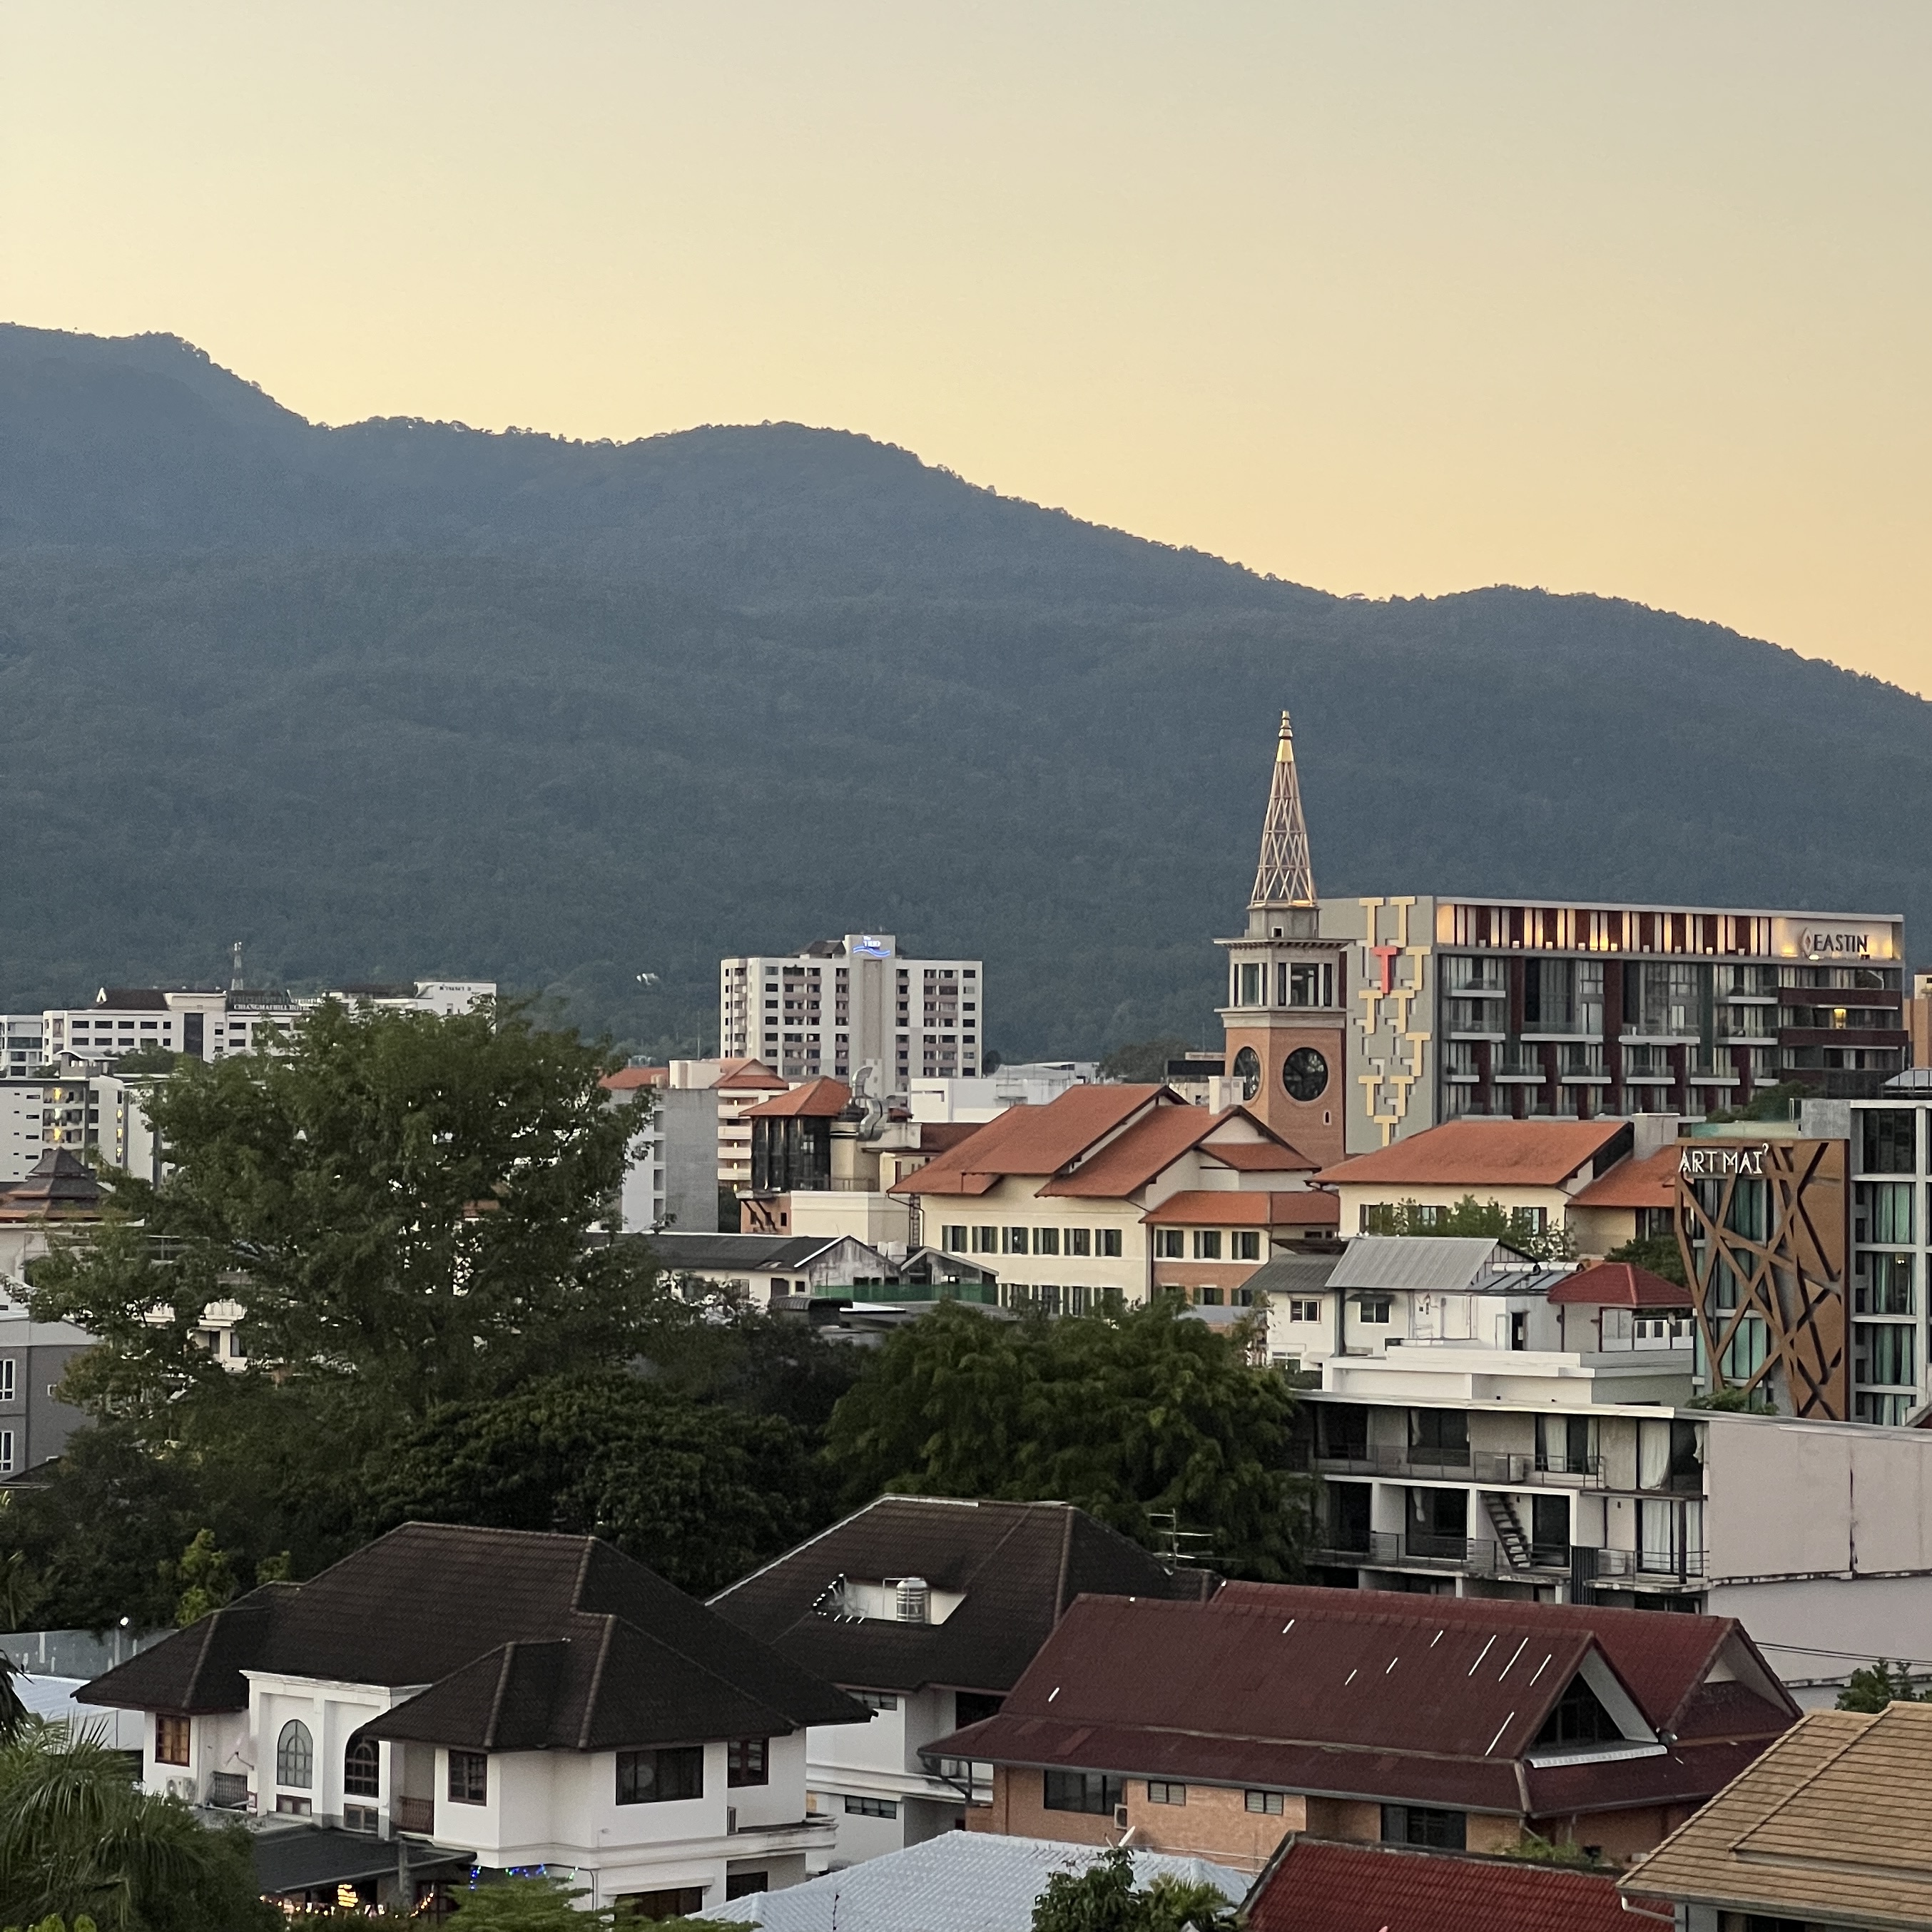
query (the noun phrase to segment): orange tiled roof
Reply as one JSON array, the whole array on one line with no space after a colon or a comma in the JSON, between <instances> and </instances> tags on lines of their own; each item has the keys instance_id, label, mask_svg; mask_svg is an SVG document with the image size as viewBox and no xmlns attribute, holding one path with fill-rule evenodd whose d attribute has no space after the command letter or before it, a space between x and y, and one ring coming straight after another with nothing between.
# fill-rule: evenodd
<instances>
[{"instance_id":1,"label":"orange tiled roof","mask_svg":"<svg viewBox=\"0 0 1932 1932\"><path fill-rule=\"evenodd\" d=\"M1574 1204L1580 1208L1669 1208L1673 1205L1680 1151L1674 1144L1642 1159L1622 1161L1574 1197Z\"/></svg>"},{"instance_id":2,"label":"orange tiled roof","mask_svg":"<svg viewBox=\"0 0 1932 1932\"><path fill-rule=\"evenodd\" d=\"M785 1089L788 1084L758 1059L742 1058L724 1060L721 1064L721 1072L716 1085L720 1089Z\"/></svg>"},{"instance_id":3,"label":"orange tiled roof","mask_svg":"<svg viewBox=\"0 0 1932 1932\"><path fill-rule=\"evenodd\" d=\"M1272 1139L1263 1142L1219 1144L1205 1150L1216 1161L1239 1172L1313 1172L1319 1165L1288 1144Z\"/></svg>"},{"instance_id":4,"label":"orange tiled roof","mask_svg":"<svg viewBox=\"0 0 1932 1932\"><path fill-rule=\"evenodd\" d=\"M1143 1224L1204 1226L1283 1226L1334 1225L1339 1221L1339 1203L1333 1195L1312 1190L1278 1192L1196 1190L1179 1192L1141 1216Z\"/></svg>"},{"instance_id":5,"label":"orange tiled roof","mask_svg":"<svg viewBox=\"0 0 1932 1932\"><path fill-rule=\"evenodd\" d=\"M1006 1175L1052 1175L1167 1091L1157 1084L1084 1084L1071 1088L1044 1106L1010 1107L975 1133L896 1184L892 1192L921 1194L982 1194ZM1199 1112L1173 1098L1168 1104L1198 1118Z\"/></svg>"},{"instance_id":6,"label":"orange tiled roof","mask_svg":"<svg viewBox=\"0 0 1932 1932\"><path fill-rule=\"evenodd\" d=\"M851 1104L850 1090L846 1083L830 1077L820 1078L748 1109L743 1117L747 1120L764 1118L836 1118Z\"/></svg>"},{"instance_id":7,"label":"orange tiled roof","mask_svg":"<svg viewBox=\"0 0 1932 1932\"><path fill-rule=\"evenodd\" d=\"M1572 1176L1628 1125L1622 1121L1512 1120L1469 1119L1450 1122L1323 1170L1316 1178L1323 1184L1442 1186L1557 1186Z\"/></svg>"},{"instance_id":8,"label":"orange tiled roof","mask_svg":"<svg viewBox=\"0 0 1932 1932\"><path fill-rule=\"evenodd\" d=\"M1123 1198L1148 1184L1184 1154L1206 1142L1215 1131L1238 1116L1275 1140L1259 1120L1239 1107L1214 1115L1199 1108L1168 1106L1151 1111L1076 1171L1040 1188L1042 1196ZM1203 1150L1219 1157L1220 1148L1210 1146Z\"/></svg>"},{"instance_id":9,"label":"orange tiled roof","mask_svg":"<svg viewBox=\"0 0 1932 1932\"><path fill-rule=\"evenodd\" d=\"M1601 1262L1567 1276L1550 1290L1548 1298L1552 1304L1632 1307L1682 1309L1692 1306L1690 1292L1644 1268L1627 1263Z\"/></svg>"},{"instance_id":10,"label":"orange tiled roof","mask_svg":"<svg viewBox=\"0 0 1932 1932\"><path fill-rule=\"evenodd\" d=\"M667 1085L670 1073L668 1066L628 1066L604 1078L599 1084L606 1090L620 1093L632 1091L646 1087L656 1088Z\"/></svg>"}]
</instances>

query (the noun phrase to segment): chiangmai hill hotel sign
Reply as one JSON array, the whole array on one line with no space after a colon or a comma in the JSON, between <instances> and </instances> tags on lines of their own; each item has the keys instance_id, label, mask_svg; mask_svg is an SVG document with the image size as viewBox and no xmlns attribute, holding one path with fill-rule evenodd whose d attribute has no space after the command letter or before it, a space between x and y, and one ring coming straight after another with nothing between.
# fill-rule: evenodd
<instances>
[{"instance_id":1,"label":"chiangmai hill hotel sign","mask_svg":"<svg viewBox=\"0 0 1932 1932\"><path fill-rule=\"evenodd\" d=\"M1843 962L1893 962L1899 958L1900 928L1894 922L1847 920L1820 914L1816 919L1779 917L1772 920L1774 951L1780 957Z\"/></svg>"},{"instance_id":2,"label":"chiangmai hill hotel sign","mask_svg":"<svg viewBox=\"0 0 1932 1932\"><path fill-rule=\"evenodd\" d=\"M1764 1175L1768 1144L1708 1144L1686 1145L1681 1150L1678 1171L1680 1176L1690 1178L1714 1178Z\"/></svg>"}]
</instances>

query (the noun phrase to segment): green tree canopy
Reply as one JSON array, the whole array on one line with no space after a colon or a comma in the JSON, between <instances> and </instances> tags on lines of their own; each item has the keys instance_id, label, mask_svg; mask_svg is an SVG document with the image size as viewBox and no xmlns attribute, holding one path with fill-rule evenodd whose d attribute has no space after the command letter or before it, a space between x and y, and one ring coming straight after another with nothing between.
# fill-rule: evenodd
<instances>
[{"instance_id":1,"label":"green tree canopy","mask_svg":"<svg viewBox=\"0 0 1932 1932\"><path fill-rule=\"evenodd\" d=\"M470 1932L596 1932L614 1924L612 1911L581 1909L576 1902L588 1896L586 1889L572 1887L560 1880L544 1876L512 1878L501 1882L479 1886L462 1894L454 1918Z\"/></svg>"},{"instance_id":2,"label":"green tree canopy","mask_svg":"<svg viewBox=\"0 0 1932 1932\"><path fill-rule=\"evenodd\" d=\"M1837 1709L1870 1714L1880 1712L1893 1702L1932 1702L1932 1684L1916 1687L1907 1669L1903 1664L1895 1666L1882 1658L1871 1666L1851 1672L1846 1687L1836 1698Z\"/></svg>"},{"instance_id":3,"label":"green tree canopy","mask_svg":"<svg viewBox=\"0 0 1932 1932\"><path fill-rule=\"evenodd\" d=\"M1575 1258L1578 1251L1574 1234L1568 1228L1542 1228L1530 1210L1508 1209L1494 1200L1480 1202L1469 1194L1451 1208L1441 1208L1408 1201L1371 1207L1367 1211L1365 1232L1386 1235L1486 1238L1503 1240L1520 1252L1537 1260L1562 1261Z\"/></svg>"},{"instance_id":4,"label":"green tree canopy","mask_svg":"<svg viewBox=\"0 0 1932 1932\"><path fill-rule=\"evenodd\" d=\"M1248 1364L1244 1342L1184 1316L1172 1297L1120 1315L1003 1321L957 1304L944 1304L890 1337L832 1414L826 1454L855 1503L882 1492L1072 1501L1125 1533L1150 1544L1150 1512L1174 1512L1181 1527L1210 1532L1216 1565L1264 1580L1287 1577L1298 1568L1304 1517L1303 1487L1288 1466L1294 1397L1282 1376Z\"/></svg>"},{"instance_id":5,"label":"green tree canopy","mask_svg":"<svg viewBox=\"0 0 1932 1932\"><path fill-rule=\"evenodd\" d=\"M1130 1852L1123 1847L1109 1848L1081 1872L1054 1872L1034 1904L1031 1932L1232 1932L1238 1922L1234 1909L1215 1886L1203 1882L1186 1882L1163 1874L1144 1888L1136 1888Z\"/></svg>"},{"instance_id":6,"label":"green tree canopy","mask_svg":"<svg viewBox=\"0 0 1932 1932\"><path fill-rule=\"evenodd\" d=\"M1642 1268L1680 1286L1688 1286L1681 1249L1674 1234L1638 1237L1610 1251L1604 1258L1610 1262L1628 1263Z\"/></svg>"},{"instance_id":7,"label":"green tree canopy","mask_svg":"<svg viewBox=\"0 0 1932 1932\"><path fill-rule=\"evenodd\" d=\"M452 1016L348 1009L332 1000L303 1018L282 1054L185 1064L150 1090L147 1106L172 1168L158 1186L125 1177L116 1183L110 1224L95 1236L62 1244L35 1269L34 1306L43 1318L74 1320L103 1340L78 1378L125 1412L162 1413L190 1385L224 1372L193 1344L211 1304L241 1302L248 1359L281 1377L353 1376L402 1411L514 1384L562 1359L621 1352L649 1304L652 1271L637 1244L586 1242L620 1180L634 1118L598 1085L611 1061L569 1034L538 1030L513 1003Z\"/></svg>"}]
</instances>

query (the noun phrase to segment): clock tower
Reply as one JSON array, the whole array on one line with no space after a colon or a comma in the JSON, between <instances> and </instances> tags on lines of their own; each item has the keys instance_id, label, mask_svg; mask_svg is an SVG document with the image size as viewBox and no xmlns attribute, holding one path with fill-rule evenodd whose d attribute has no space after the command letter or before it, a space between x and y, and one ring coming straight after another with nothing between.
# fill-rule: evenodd
<instances>
[{"instance_id":1,"label":"clock tower","mask_svg":"<svg viewBox=\"0 0 1932 1932\"><path fill-rule=\"evenodd\" d=\"M1245 1105L1306 1156L1325 1166L1340 1160L1345 1154L1347 943L1321 939L1308 839L1299 793L1290 717L1283 711L1256 879L1244 934L1216 942L1228 953L1228 1004L1223 1008L1227 1076L1240 1082Z\"/></svg>"}]
</instances>

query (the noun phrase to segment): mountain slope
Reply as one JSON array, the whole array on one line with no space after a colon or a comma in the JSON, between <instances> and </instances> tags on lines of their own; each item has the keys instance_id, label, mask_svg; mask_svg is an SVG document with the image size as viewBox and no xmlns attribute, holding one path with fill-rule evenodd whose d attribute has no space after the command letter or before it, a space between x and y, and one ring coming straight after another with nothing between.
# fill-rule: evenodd
<instances>
[{"instance_id":1,"label":"mountain slope","mask_svg":"<svg viewBox=\"0 0 1932 1932\"><path fill-rule=\"evenodd\" d=\"M1240 923L1280 707L1295 710L1318 884L1325 892L1444 890L1903 910L1932 932L1932 898L1899 831L1932 806L1932 717L1907 694L1719 629L1612 601L1504 590L1386 604L1331 598L997 497L861 437L791 428L698 431L616 448L404 424L319 430L165 338L118 344L0 329L0 694L13 721L0 790L16 864L14 915L0 929L0 1004L32 1006L121 976L211 976L237 936L255 969L292 978L471 971L557 992L574 1016L656 1051L709 1035L716 956L862 927L897 931L909 948L987 955L991 1042L1009 1056L1082 1052L1167 1028L1211 1040L1220 968L1210 938Z\"/></svg>"}]
</instances>

